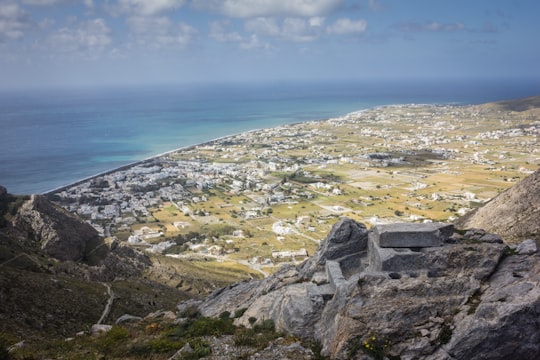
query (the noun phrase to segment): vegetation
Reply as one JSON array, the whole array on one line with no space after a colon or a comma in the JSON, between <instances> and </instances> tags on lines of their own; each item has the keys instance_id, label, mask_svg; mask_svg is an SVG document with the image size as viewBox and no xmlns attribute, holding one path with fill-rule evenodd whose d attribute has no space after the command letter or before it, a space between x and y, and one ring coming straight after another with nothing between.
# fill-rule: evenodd
<instances>
[{"instance_id":1,"label":"vegetation","mask_svg":"<svg viewBox=\"0 0 540 360\"><path fill-rule=\"evenodd\" d=\"M11 355L7 355L6 347L0 342L0 355L0 359L22 359L29 360L43 357L60 358L95 359L93 358L123 359L127 358L134 359L167 359L188 344L192 351L183 355L182 359L198 359L211 354L212 350L208 341L208 337L221 337L225 335L233 335L234 345L251 347L254 351L267 347L270 342L283 335L275 331L275 327L272 320L266 320L249 329L233 325L233 319L224 314L218 318L207 318L191 313L191 317L185 318L178 324L161 320L146 320L137 324L124 326L116 325L106 334L95 337L89 335L79 336L69 341L59 340L53 340L30 344L16 351Z\"/></svg>"}]
</instances>

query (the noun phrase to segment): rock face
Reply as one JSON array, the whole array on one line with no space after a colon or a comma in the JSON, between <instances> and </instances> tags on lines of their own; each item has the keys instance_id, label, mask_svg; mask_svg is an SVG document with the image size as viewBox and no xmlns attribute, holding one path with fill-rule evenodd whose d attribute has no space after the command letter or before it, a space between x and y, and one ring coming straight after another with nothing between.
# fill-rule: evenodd
<instances>
[{"instance_id":1,"label":"rock face","mask_svg":"<svg viewBox=\"0 0 540 360\"><path fill-rule=\"evenodd\" d=\"M491 200L483 206L467 214L456 221L456 227L463 229L474 228L481 228L493 233L500 235L506 242L512 242L517 243L529 238L540 240L540 201L540 168L538 170L509 189L506 190Z\"/></svg>"},{"instance_id":2,"label":"rock face","mask_svg":"<svg viewBox=\"0 0 540 360\"><path fill-rule=\"evenodd\" d=\"M20 230L25 231L27 236L40 244L41 248L49 255L60 260L69 260L76 261L83 260L90 249L90 245L94 248L103 243L96 230L90 225L79 218L58 206L53 204L44 197L39 195L32 195L31 199L23 204L19 210L13 222L15 227Z\"/></svg>"},{"instance_id":3,"label":"rock face","mask_svg":"<svg viewBox=\"0 0 540 360\"><path fill-rule=\"evenodd\" d=\"M271 277L258 281L239 283L217 291L201 303L180 304L179 308L194 307L205 316L218 316L225 311L240 314L234 321L239 325L250 326L261 321L272 319L278 329L302 338L317 341L322 345L324 355L337 359L361 358L362 354L373 355L367 344L385 356L399 356L403 359L475 359L498 358L534 358L540 356L540 333L538 319L540 311L540 289L536 285L540 280L540 261L535 247L524 245L527 249L522 255L509 252L507 246L498 242L484 241L459 235L451 236L451 227L444 225L441 246L404 248L408 241L394 243L396 247L383 249L395 251L393 262L400 264L389 268L373 263L373 252L379 247L363 225L348 219L341 219L311 258L298 267L286 266ZM433 225L426 224L417 228L419 235L433 230Z\"/></svg>"}]
</instances>

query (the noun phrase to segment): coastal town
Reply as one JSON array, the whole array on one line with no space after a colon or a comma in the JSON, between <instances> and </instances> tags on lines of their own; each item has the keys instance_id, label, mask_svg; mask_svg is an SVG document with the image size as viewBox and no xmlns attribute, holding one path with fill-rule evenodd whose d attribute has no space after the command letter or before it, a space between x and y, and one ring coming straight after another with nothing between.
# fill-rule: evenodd
<instances>
[{"instance_id":1,"label":"coastal town","mask_svg":"<svg viewBox=\"0 0 540 360\"><path fill-rule=\"evenodd\" d=\"M80 182L48 194L50 198L86 219L104 236L120 240L150 253L179 258L211 258L237 261L263 273L282 262L301 261L314 252L333 224L343 215L371 226L393 222L451 221L480 205L538 168L540 161L540 113L532 111L517 112L491 105L465 106L441 105L395 105L370 109L323 121L313 121L247 132L214 140L200 145L178 150Z\"/></svg>"}]
</instances>

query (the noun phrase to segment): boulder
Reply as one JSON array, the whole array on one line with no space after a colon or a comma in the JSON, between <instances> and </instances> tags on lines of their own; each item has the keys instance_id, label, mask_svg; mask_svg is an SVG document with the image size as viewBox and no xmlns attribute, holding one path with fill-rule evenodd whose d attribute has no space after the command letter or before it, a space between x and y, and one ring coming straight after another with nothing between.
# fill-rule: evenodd
<instances>
[{"instance_id":1,"label":"boulder","mask_svg":"<svg viewBox=\"0 0 540 360\"><path fill-rule=\"evenodd\" d=\"M97 324L93 324L95 325L92 325L90 332L92 336L99 336L107 333L112 329L112 325Z\"/></svg>"},{"instance_id":2,"label":"boulder","mask_svg":"<svg viewBox=\"0 0 540 360\"><path fill-rule=\"evenodd\" d=\"M348 218L341 218L333 227L326 239L322 244L321 248L317 252L316 256L318 264L324 264L326 260L335 260L351 255L349 254L359 253L367 248L367 230L365 225L354 221Z\"/></svg>"},{"instance_id":3,"label":"boulder","mask_svg":"<svg viewBox=\"0 0 540 360\"><path fill-rule=\"evenodd\" d=\"M532 239L529 239L525 240L517 246L516 251L521 255L530 255L534 254L538 251L536 241Z\"/></svg>"},{"instance_id":4,"label":"boulder","mask_svg":"<svg viewBox=\"0 0 540 360\"><path fill-rule=\"evenodd\" d=\"M384 248L402 248L425 247L437 247L442 245L447 239L453 235L453 224L435 223L395 223L393 224L377 225L372 228L369 234L369 238L379 247Z\"/></svg>"},{"instance_id":5,"label":"boulder","mask_svg":"<svg viewBox=\"0 0 540 360\"><path fill-rule=\"evenodd\" d=\"M367 250L368 231L365 225L354 221L348 218L343 217L333 226L330 232L327 236L321 243L315 254L306 261L299 269L300 275L305 278L310 278L318 271L326 271L324 266L327 260L339 260L342 265L351 264L356 264L355 261L346 261L347 258L356 257ZM343 269L345 273L349 269Z\"/></svg>"}]
</instances>

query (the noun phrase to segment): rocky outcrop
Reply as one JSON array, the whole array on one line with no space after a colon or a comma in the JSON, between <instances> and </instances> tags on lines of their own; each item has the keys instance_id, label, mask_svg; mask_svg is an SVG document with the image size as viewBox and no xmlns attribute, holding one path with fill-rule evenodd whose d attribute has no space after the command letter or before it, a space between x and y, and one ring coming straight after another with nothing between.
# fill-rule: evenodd
<instances>
[{"instance_id":1,"label":"rocky outcrop","mask_svg":"<svg viewBox=\"0 0 540 360\"><path fill-rule=\"evenodd\" d=\"M399 356L403 359L467 359L508 358L510 353L520 358L532 358L540 356L540 324L537 319L540 312L540 291L536 285L540 280L540 262L534 244L526 243L517 251L511 250L494 236L476 231L469 232L470 236L453 234L450 226L443 224L418 225L419 234L435 234L437 246L406 248L414 235L409 230L405 244L393 237L393 248L383 248L374 243L375 235L389 229L373 227L369 236L364 226L349 219L341 219L311 258L298 267L288 266L267 279L236 284L215 292L203 302L188 304L206 316L218 316L226 311L238 315L235 320L237 325L251 326L255 323L270 319L274 321L276 328L301 338L319 342L323 349L322 353L336 359L348 359L376 353L388 356ZM372 253L378 249L395 250L394 261L400 265L387 269L380 264L372 264Z\"/></svg>"},{"instance_id":2,"label":"rocky outcrop","mask_svg":"<svg viewBox=\"0 0 540 360\"><path fill-rule=\"evenodd\" d=\"M456 227L463 229L474 228L480 228L499 235L508 243L517 243L529 238L540 240L540 201L540 169L518 183L514 186L506 190L491 200L483 206L467 214L456 221Z\"/></svg>"},{"instance_id":3,"label":"rocky outcrop","mask_svg":"<svg viewBox=\"0 0 540 360\"><path fill-rule=\"evenodd\" d=\"M38 195L32 195L30 200L24 203L18 211L13 222L14 227L21 231L26 232L25 236L35 241L48 255L60 260L68 260L77 261L84 260L88 254L104 243L97 232L93 227L76 216L49 201L45 197Z\"/></svg>"}]
</instances>

